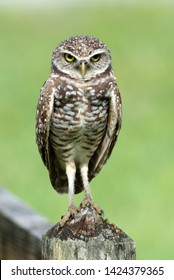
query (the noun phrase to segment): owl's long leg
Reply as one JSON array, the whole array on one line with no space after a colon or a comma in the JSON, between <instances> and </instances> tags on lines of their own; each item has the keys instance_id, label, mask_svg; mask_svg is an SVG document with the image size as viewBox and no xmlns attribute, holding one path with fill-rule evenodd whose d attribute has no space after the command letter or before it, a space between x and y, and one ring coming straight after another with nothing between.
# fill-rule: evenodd
<instances>
[{"instance_id":1,"label":"owl's long leg","mask_svg":"<svg viewBox=\"0 0 174 280\"><path fill-rule=\"evenodd\" d=\"M102 210L102 209L97 206L93 200L90 193L90 187L88 177L88 164L84 164L86 165L82 165L80 169L81 173L82 180L85 192L85 197L83 201L82 202L81 207L84 208L89 204L90 205L96 210L99 215L101 215L103 211Z\"/></svg>"},{"instance_id":2,"label":"owl's long leg","mask_svg":"<svg viewBox=\"0 0 174 280\"><path fill-rule=\"evenodd\" d=\"M69 208L73 206L74 206L74 187L75 179L76 167L74 162L68 162L66 165L66 172L68 180L68 186L69 202Z\"/></svg>"},{"instance_id":3,"label":"owl's long leg","mask_svg":"<svg viewBox=\"0 0 174 280\"><path fill-rule=\"evenodd\" d=\"M67 212L63 217L60 222L61 227L63 227L65 223L69 220L70 216L71 216L77 213L78 212L78 208L74 205L74 187L75 181L76 167L74 162L73 161L71 162L66 163L66 172L68 180L68 185L69 203L69 207Z\"/></svg>"},{"instance_id":4,"label":"owl's long leg","mask_svg":"<svg viewBox=\"0 0 174 280\"><path fill-rule=\"evenodd\" d=\"M85 192L85 199L87 199L90 201L88 202L92 201L92 198L90 193L90 189L88 177L88 165L82 165L80 169L81 173L82 180Z\"/></svg>"}]
</instances>

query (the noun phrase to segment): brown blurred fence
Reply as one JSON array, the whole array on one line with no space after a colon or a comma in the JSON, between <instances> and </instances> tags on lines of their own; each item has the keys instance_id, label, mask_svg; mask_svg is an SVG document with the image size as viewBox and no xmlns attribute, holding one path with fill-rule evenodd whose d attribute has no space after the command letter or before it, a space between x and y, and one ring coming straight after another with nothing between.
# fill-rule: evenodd
<instances>
[{"instance_id":1,"label":"brown blurred fence","mask_svg":"<svg viewBox=\"0 0 174 280\"><path fill-rule=\"evenodd\" d=\"M41 244L42 234L46 232L52 225L46 218L37 213L14 195L8 191L4 188L0 187L0 259L22 260L41 259Z\"/></svg>"}]
</instances>

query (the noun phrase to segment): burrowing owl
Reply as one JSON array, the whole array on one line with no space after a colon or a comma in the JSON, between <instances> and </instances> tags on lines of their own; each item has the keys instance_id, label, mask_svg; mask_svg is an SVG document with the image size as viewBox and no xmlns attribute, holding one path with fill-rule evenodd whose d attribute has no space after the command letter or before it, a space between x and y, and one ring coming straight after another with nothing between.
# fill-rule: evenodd
<instances>
[{"instance_id":1,"label":"burrowing owl","mask_svg":"<svg viewBox=\"0 0 174 280\"><path fill-rule=\"evenodd\" d=\"M36 132L36 140L42 159L48 170L52 186L60 193L69 193L69 205L68 212L64 218L64 222L75 211L74 200L74 195L80 192L84 189L85 193L84 206L88 203L95 207L91 197L89 183L100 171L103 165L109 157L112 151L121 127L121 97L111 65L111 58L110 53L105 44L95 37L87 36L74 36L60 43L53 52L52 59L50 76L43 86L40 93L37 109Z\"/></svg>"}]
</instances>

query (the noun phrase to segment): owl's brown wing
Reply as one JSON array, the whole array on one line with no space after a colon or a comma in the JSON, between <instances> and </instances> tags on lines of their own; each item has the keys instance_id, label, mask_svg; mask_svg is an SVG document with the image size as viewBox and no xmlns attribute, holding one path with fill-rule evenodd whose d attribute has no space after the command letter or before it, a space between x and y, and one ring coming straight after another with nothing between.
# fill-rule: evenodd
<instances>
[{"instance_id":1,"label":"owl's brown wing","mask_svg":"<svg viewBox=\"0 0 174 280\"><path fill-rule=\"evenodd\" d=\"M67 179L65 171L61 169L59 162L55 154L55 152L50 142L49 136L50 132L50 126L52 114L54 109L54 105L55 91L57 91L57 85L50 79L48 79L43 86L41 90L38 102L37 110L36 123L36 141L42 159L49 172L49 175L52 186L60 193L67 192L68 188Z\"/></svg>"},{"instance_id":2,"label":"owl's brown wing","mask_svg":"<svg viewBox=\"0 0 174 280\"><path fill-rule=\"evenodd\" d=\"M109 157L110 156L117 139L119 132L121 128L122 119L121 98L119 90L116 84L111 94L109 105L108 119L106 128L105 133L99 146L92 157L89 163L89 171L88 175L89 177L89 181L90 181L98 174Z\"/></svg>"},{"instance_id":3,"label":"owl's brown wing","mask_svg":"<svg viewBox=\"0 0 174 280\"><path fill-rule=\"evenodd\" d=\"M48 78L48 81L44 83L43 88L42 86L37 106L36 123L36 141L42 159L44 163L47 167L47 169L49 165L48 148L48 142L50 126L50 122L53 109L54 99L53 85L52 84L50 80Z\"/></svg>"}]
</instances>

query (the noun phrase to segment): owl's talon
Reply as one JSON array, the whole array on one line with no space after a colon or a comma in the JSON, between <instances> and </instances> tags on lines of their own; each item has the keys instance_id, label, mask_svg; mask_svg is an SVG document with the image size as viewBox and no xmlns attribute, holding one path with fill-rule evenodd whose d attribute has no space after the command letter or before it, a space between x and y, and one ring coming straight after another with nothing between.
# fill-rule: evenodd
<instances>
[{"instance_id":1,"label":"owl's talon","mask_svg":"<svg viewBox=\"0 0 174 280\"><path fill-rule=\"evenodd\" d=\"M61 228L68 222L71 217L74 218L74 217L77 213L78 211L79 213L79 208L75 207L77 206L71 205L68 209L67 213L61 217L61 221L59 223Z\"/></svg>"},{"instance_id":2,"label":"owl's talon","mask_svg":"<svg viewBox=\"0 0 174 280\"><path fill-rule=\"evenodd\" d=\"M104 212L100 207L96 205L94 201L90 198L88 198L88 197L84 199L80 205L81 208L85 208L89 206L90 206L94 209L95 209L98 214L98 215L103 216L104 214Z\"/></svg>"}]
</instances>

